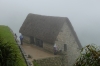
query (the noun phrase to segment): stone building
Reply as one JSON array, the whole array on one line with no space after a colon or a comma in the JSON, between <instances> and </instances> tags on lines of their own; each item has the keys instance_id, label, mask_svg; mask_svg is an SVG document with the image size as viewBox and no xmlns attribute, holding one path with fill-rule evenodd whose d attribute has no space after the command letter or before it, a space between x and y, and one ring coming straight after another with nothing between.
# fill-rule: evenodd
<instances>
[{"instance_id":1,"label":"stone building","mask_svg":"<svg viewBox=\"0 0 100 66\"><path fill-rule=\"evenodd\" d=\"M75 61L76 59L79 55L79 51L82 47L80 42L70 22L68 18L67 17L63 17L47 16L43 15L31 14L30 12L26 18L19 31L24 37L24 41L27 41L28 43L36 45L42 48L51 52L53 52L53 47L56 42L56 46L57 45L59 51L65 52L67 54L68 66L72 66L72 65Z\"/></svg>"}]
</instances>

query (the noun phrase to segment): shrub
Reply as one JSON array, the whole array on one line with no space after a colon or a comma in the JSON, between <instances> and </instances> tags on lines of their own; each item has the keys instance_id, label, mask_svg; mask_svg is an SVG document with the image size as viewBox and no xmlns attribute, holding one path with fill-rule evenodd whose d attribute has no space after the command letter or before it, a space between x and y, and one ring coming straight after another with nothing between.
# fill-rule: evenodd
<instances>
[{"instance_id":1,"label":"shrub","mask_svg":"<svg viewBox=\"0 0 100 66\"><path fill-rule=\"evenodd\" d=\"M77 59L75 64L73 65L76 66L100 66L100 48L95 45L88 45L82 49L80 54L81 54L79 58Z\"/></svg>"},{"instance_id":2,"label":"shrub","mask_svg":"<svg viewBox=\"0 0 100 66\"><path fill-rule=\"evenodd\" d=\"M36 61L35 59L33 62L34 66L40 66Z\"/></svg>"}]
</instances>

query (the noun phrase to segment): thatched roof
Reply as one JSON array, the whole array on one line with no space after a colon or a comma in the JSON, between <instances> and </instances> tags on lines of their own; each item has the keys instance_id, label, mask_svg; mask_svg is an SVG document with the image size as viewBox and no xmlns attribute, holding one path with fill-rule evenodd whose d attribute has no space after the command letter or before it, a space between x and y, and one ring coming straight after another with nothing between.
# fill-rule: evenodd
<instances>
[{"instance_id":1,"label":"thatched roof","mask_svg":"<svg viewBox=\"0 0 100 66\"><path fill-rule=\"evenodd\" d=\"M53 43L54 43L57 37L57 36L61 29L64 23L64 22L68 22L67 23L69 26L73 34L76 39L76 40L80 47L81 47L81 45L73 28L68 18L64 17L60 17L48 16L33 14L29 13L31 14L28 14L28 16L26 18L19 31L21 33L24 35L28 36L32 36L42 40L46 42Z\"/></svg>"}]
</instances>

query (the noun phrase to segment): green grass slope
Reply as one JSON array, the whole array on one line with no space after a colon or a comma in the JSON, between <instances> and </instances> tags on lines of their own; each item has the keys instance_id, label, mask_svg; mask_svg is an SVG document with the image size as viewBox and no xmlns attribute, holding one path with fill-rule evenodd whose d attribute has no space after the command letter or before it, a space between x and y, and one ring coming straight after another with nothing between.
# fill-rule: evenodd
<instances>
[{"instance_id":1,"label":"green grass slope","mask_svg":"<svg viewBox=\"0 0 100 66\"><path fill-rule=\"evenodd\" d=\"M16 44L13 34L11 32L9 27L0 25L0 66L27 66L26 65L24 58L22 56L22 54L21 54L17 44ZM3 64L4 64L5 65L3 65Z\"/></svg>"}]
</instances>

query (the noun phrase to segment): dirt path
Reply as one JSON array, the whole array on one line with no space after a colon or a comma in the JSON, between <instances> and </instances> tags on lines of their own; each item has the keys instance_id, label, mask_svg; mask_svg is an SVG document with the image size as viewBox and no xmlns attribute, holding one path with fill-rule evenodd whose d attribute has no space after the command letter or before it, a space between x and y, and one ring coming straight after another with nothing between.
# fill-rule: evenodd
<instances>
[{"instance_id":1,"label":"dirt path","mask_svg":"<svg viewBox=\"0 0 100 66\"><path fill-rule=\"evenodd\" d=\"M43 50L43 49L33 45L29 44L23 44L22 47L25 52L27 55L31 55L32 57L32 58L28 60L33 61L34 59L38 59L50 57L54 57L55 55L52 53L47 52Z\"/></svg>"},{"instance_id":2,"label":"dirt path","mask_svg":"<svg viewBox=\"0 0 100 66\"><path fill-rule=\"evenodd\" d=\"M24 48L25 53L31 55L33 59L37 59L49 57L53 57L54 55L51 53L41 50L43 49L36 48L38 47L31 45L25 44L23 45L22 46L23 50Z\"/></svg>"}]
</instances>

